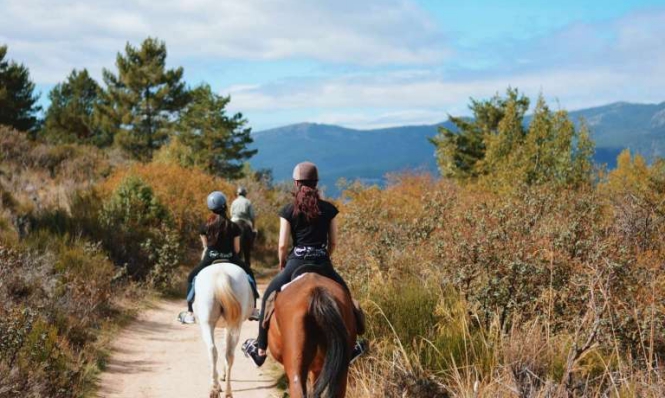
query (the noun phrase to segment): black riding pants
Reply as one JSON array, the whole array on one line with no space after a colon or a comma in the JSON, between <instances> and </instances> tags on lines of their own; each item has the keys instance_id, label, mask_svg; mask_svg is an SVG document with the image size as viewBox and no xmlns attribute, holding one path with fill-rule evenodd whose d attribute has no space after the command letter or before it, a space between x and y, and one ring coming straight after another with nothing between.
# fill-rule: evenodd
<instances>
[{"instance_id":1,"label":"black riding pants","mask_svg":"<svg viewBox=\"0 0 665 398\"><path fill-rule=\"evenodd\" d=\"M259 324L259 332L257 342L259 348L265 350L268 342L267 329L263 327L263 320L265 313L265 308L266 300L274 291L278 291L283 286L291 281L294 272L303 265L314 265L319 268L318 273L331 279L343 286L348 292L349 289L346 283L333 267L329 257L324 257L317 259L304 259L298 258L291 256L287 261L285 268L272 280L263 294Z\"/></svg>"},{"instance_id":2,"label":"black riding pants","mask_svg":"<svg viewBox=\"0 0 665 398\"><path fill-rule=\"evenodd\" d=\"M194 290L193 292L194 286L193 285L194 279L198 274L202 270L213 263L216 259L209 256L210 249L206 249L204 256L199 265L190 271L187 281L188 291L187 290L188 301L188 310L193 313ZM237 255L235 255L227 261L234 264L235 264L242 268L254 281L256 280L252 269L245 264ZM252 284L255 300L259 296L255 286Z\"/></svg>"}]
</instances>

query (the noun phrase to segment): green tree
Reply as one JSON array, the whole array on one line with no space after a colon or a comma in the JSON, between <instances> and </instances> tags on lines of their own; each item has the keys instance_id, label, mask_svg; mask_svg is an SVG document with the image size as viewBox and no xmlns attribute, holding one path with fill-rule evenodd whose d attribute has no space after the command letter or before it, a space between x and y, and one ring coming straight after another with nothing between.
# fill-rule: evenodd
<instances>
[{"instance_id":1,"label":"green tree","mask_svg":"<svg viewBox=\"0 0 665 398\"><path fill-rule=\"evenodd\" d=\"M240 112L230 116L226 114L226 107L231 97L225 97L214 93L209 86L204 84L191 91L191 101L181 114L178 126L178 140L190 150L188 158L194 165L214 174L230 178L237 178L242 174L243 162L258 152L247 148L253 141L250 135L251 128L247 127L247 121Z\"/></svg>"},{"instance_id":2,"label":"green tree","mask_svg":"<svg viewBox=\"0 0 665 398\"><path fill-rule=\"evenodd\" d=\"M506 112L512 110L512 117L519 120L523 119L525 113L529 106L529 99L519 94L518 90L508 88L507 93L507 98L502 98L498 94L489 100L479 101L472 99L469 107L473 114L473 119L449 116L450 121L455 125L455 129L440 127L438 135L430 140L435 145L438 165L443 176L463 180L477 177L484 172L480 161L484 159L488 137L499 135L499 124L505 117ZM511 109L507 109L511 103Z\"/></svg>"},{"instance_id":3,"label":"green tree","mask_svg":"<svg viewBox=\"0 0 665 398\"><path fill-rule=\"evenodd\" d=\"M101 128L94 115L95 109L100 103L100 93L101 89L94 79L89 76L88 71L84 69L80 72L73 70L66 81L55 86L49 94L50 105L46 113L43 134L50 142L59 143L79 143L92 144L101 147L106 146L112 143L113 137L106 131Z\"/></svg>"},{"instance_id":4,"label":"green tree","mask_svg":"<svg viewBox=\"0 0 665 398\"><path fill-rule=\"evenodd\" d=\"M116 142L136 158L143 160L151 160L154 151L162 146L167 141L178 114L188 103L188 93L182 80L183 68L166 69L166 59L167 53L165 43L153 38L148 38L142 42L140 48L135 48L128 43L125 48L125 54L118 53L116 63L118 74L114 75L111 71L104 69L103 78L107 88L103 93L102 101L99 106L101 126L107 131L114 134Z\"/></svg>"},{"instance_id":5,"label":"green tree","mask_svg":"<svg viewBox=\"0 0 665 398\"><path fill-rule=\"evenodd\" d=\"M30 79L28 68L21 64L11 61L5 59L7 52L7 46L0 46L0 124L9 125L19 130L33 133L38 129L39 125L36 115L41 109L36 103L40 95L34 95L34 84Z\"/></svg>"},{"instance_id":6,"label":"green tree","mask_svg":"<svg viewBox=\"0 0 665 398\"><path fill-rule=\"evenodd\" d=\"M569 186L578 186L591 182L592 160L594 146L585 123L577 129L565 111L551 111L541 95L538 100L529 124L525 127L525 117L530 101L515 89L508 89L506 98L496 96L488 101L472 101L471 109L473 113L473 119L450 118L459 131L441 128L438 136L433 139L441 172L444 176L462 180L474 179L500 190L513 189L521 184L532 185L551 183Z\"/></svg>"}]
</instances>

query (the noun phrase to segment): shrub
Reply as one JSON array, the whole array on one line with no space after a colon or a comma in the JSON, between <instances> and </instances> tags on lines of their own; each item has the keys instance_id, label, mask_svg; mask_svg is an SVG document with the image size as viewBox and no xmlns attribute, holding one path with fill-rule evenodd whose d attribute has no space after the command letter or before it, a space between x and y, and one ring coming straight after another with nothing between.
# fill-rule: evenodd
<instances>
[{"instance_id":1,"label":"shrub","mask_svg":"<svg viewBox=\"0 0 665 398\"><path fill-rule=\"evenodd\" d=\"M173 269L179 264L180 256L180 249L177 232L173 227L173 222L169 212L153 192L152 188L145 183L140 177L130 175L123 179L108 199L104 202L100 217L100 222L105 231L102 241L115 263L126 266L130 274L137 278L146 278L158 263L159 273L163 273L166 269ZM163 275L156 280L165 281Z\"/></svg>"},{"instance_id":2,"label":"shrub","mask_svg":"<svg viewBox=\"0 0 665 398\"><path fill-rule=\"evenodd\" d=\"M616 210L617 192L608 197L603 190L584 187L575 190L549 186L518 187L506 194L487 192L482 186L468 185L463 187L422 176L396 176L386 189L354 186L346 195L340 216L340 248L333 259L370 312L370 336L376 349L373 361L357 372L351 396L390 395L397 384L411 394L415 385L439 386L450 395L508 396L517 391L523 396L555 396L600 394L615 385L630 389L629 381L653 377L653 392L665 390L660 365L665 357L663 346L665 307L659 304L665 287L662 271L665 242L658 206L652 206L643 221L649 219L649 232L638 237L625 234L623 212ZM654 183L648 190L651 199L661 194ZM370 389L369 376L385 383ZM372 312L373 303L382 310ZM631 197L630 186L622 185Z\"/></svg>"}]
</instances>

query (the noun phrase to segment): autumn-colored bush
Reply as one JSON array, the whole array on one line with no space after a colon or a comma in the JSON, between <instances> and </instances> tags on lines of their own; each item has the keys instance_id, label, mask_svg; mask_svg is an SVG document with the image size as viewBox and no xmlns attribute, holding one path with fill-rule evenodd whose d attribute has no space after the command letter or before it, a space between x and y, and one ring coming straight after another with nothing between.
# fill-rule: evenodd
<instances>
[{"instance_id":1,"label":"autumn-colored bush","mask_svg":"<svg viewBox=\"0 0 665 398\"><path fill-rule=\"evenodd\" d=\"M13 247L0 245L0 296L4 298L0 306L0 391L2 396L51 397L70 397L81 396L91 381L90 366L94 365L98 354L95 345L99 330L113 310L112 278L114 274L114 267L95 245L72 239L43 233L38 233L23 244Z\"/></svg>"},{"instance_id":2,"label":"autumn-colored bush","mask_svg":"<svg viewBox=\"0 0 665 398\"><path fill-rule=\"evenodd\" d=\"M272 188L267 181L263 180L261 174L246 169L246 177L232 183L227 180L212 176L196 168L189 168L158 160L147 164L139 164L126 168L116 170L97 190L100 197L107 197L120 183L123 179L130 175L138 176L152 189L156 198L164 205L183 244L182 248L186 253L185 261L189 264L197 261L201 248L197 230L209 215L206 203L207 194L215 190L223 191L230 203L235 197L237 186L245 186L248 191L247 197L252 201L257 218L257 226L259 233L253 256L258 263L270 266L276 266L277 241L279 224L278 213L282 206L292 199L288 189L280 186Z\"/></svg>"},{"instance_id":3,"label":"autumn-colored bush","mask_svg":"<svg viewBox=\"0 0 665 398\"><path fill-rule=\"evenodd\" d=\"M224 192L230 200L235 190L233 186L226 181L209 175L196 168L187 168L176 165L156 163L138 164L128 168L116 170L99 188L102 197L107 197L109 193L116 189L127 176L138 176L154 193L155 197L164 207L173 223L173 227L177 230L186 246L200 248L198 233L198 227L207 217L209 212L206 206L206 198L209 193L216 190Z\"/></svg>"},{"instance_id":4,"label":"autumn-colored bush","mask_svg":"<svg viewBox=\"0 0 665 398\"><path fill-rule=\"evenodd\" d=\"M518 390L522 396L588 394L609 389L629 388L629 380L653 379L654 397L665 389L660 365L665 357L663 338L665 334L665 277L662 273L665 245L662 215L656 205L637 219L648 220L648 230L636 236L624 227L625 212L617 210L617 192L607 196L601 188L582 187L576 190L550 186L518 187L507 195L488 192L481 186L463 186L425 176L396 176L386 189L353 187L345 193L346 200L341 213L340 249L335 256L335 264L349 280L356 295L364 301L370 315L370 336L376 348L373 361L356 374L354 396L372 396L392 390L387 387L368 388L369 367L388 383L401 385L404 374L440 386L452 396L472 394L474 388L490 396L507 396ZM648 191L662 201L664 197L653 185ZM529 350L522 348L532 338Z\"/></svg>"}]
</instances>

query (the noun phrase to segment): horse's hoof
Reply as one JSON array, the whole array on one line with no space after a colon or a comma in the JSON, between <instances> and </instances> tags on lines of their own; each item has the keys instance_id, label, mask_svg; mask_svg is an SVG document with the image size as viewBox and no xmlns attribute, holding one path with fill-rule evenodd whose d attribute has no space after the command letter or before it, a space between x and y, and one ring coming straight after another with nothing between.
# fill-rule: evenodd
<instances>
[{"instance_id":1,"label":"horse's hoof","mask_svg":"<svg viewBox=\"0 0 665 398\"><path fill-rule=\"evenodd\" d=\"M212 398L220 398L220 396L222 392L221 387L216 387L212 389L211 389L209 397Z\"/></svg>"},{"instance_id":2,"label":"horse's hoof","mask_svg":"<svg viewBox=\"0 0 665 398\"><path fill-rule=\"evenodd\" d=\"M231 392L227 392L225 395L225 398L231 398L233 397Z\"/></svg>"}]
</instances>

